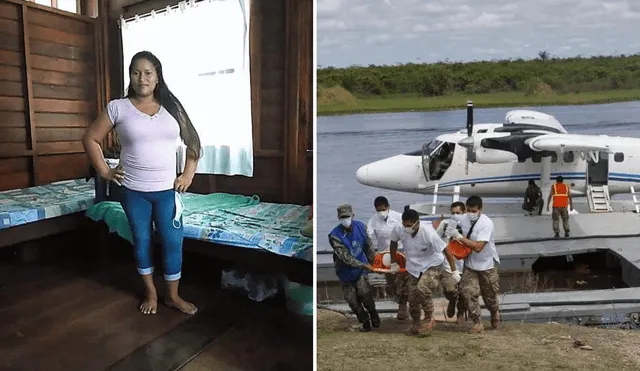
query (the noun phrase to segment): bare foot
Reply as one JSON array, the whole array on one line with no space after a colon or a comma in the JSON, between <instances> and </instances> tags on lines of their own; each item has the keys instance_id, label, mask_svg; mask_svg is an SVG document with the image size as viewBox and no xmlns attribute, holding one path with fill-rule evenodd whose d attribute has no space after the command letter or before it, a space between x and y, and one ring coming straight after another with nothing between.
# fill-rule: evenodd
<instances>
[{"instance_id":1,"label":"bare foot","mask_svg":"<svg viewBox=\"0 0 640 371\"><path fill-rule=\"evenodd\" d=\"M192 315L196 313L198 309L195 305L182 299L181 297L177 297L172 299L166 299L165 304L169 307L177 309L184 313Z\"/></svg>"},{"instance_id":2,"label":"bare foot","mask_svg":"<svg viewBox=\"0 0 640 371\"><path fill-rule=\"evenodd\" d=\"M157 312L157 295L147 294L144 299L139 308L142 313L145 314L156 314Z\"/></svg>"}]
</instances>

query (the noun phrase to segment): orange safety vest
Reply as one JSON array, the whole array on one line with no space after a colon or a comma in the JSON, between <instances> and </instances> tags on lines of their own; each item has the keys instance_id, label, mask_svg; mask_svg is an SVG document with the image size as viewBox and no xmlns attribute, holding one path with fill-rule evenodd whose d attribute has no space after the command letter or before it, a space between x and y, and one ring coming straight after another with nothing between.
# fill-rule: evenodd
<instances>
[{"instance_id":1,"label":"orange safety vest","mask_svg":"<svg viewBox=\"0 0 640 371\"><path fill-rule=\"evenodd\" d=\"M556 183L552 185L553 208L565 208L568 206L569 194L569 189L567 185L563 183Z\"/></svg>"}]
</instances>

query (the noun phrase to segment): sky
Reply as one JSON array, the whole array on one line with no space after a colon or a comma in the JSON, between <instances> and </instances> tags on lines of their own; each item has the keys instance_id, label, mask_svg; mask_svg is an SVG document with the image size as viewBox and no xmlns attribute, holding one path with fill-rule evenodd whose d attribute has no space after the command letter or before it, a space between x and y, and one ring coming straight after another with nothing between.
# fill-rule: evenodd
<instances>
[{"instance_id":1,"label":"sky","mask_svg":"<svg viewBox=\"0 0 640 371\"><path fill-rule=\"evenodd\" d=\"M555 57L565 57L599 55L634 54L640 51L640 0L614 1L590 0L344 0L317 0L317 63L319 68L331 66L342 67L353 65L391 65L401 63L429 63L447 60L456 61L487 60L513 58L534 59L543 49Z\"/></svg>"}]
</instances>

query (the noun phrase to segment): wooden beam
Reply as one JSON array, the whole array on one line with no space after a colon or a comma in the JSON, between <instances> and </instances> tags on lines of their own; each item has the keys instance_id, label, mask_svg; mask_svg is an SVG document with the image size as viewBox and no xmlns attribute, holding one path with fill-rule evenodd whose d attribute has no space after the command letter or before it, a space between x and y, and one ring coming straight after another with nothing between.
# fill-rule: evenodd
<instances>
[{"instance_id":1,"label":"wooden beam","mask_svg":"<svg viewBox=\"0 0 640 371\"><path fill-rule=\"evenodd\" d=\"M96 88L96 115L95 119L102 109L103 101L104 81L101 61L103 57L101 51L101 29L99 19L94 22L93 32L95 67L95 78L97 83L95 84ZM104 147L105 143L102 143L103 147Z\"/></svg>"},{"instance_id":2,"label":"wooden beam","mask_svg":"<svg viewBox=\"0 0 640 371\"><path fill-rule=\"evenodd\" d=\"M292 146L298 141L291 138L297 138L297 98L296 100L298 82L296 73L298 62L296 58L297 52L297 44L295 41L295 37L298 32L297 26L294 20L294 16L297 10L297 1L285 0L285 36L284 40L285 46L284 50L285 54L284 101L284 116L285 120L283 132L285 155L283 159L283 170L282 195L283 203L291 203L291 193L295 192L291 184L291 173L295 174L295 168L290 167L295 164L295 156L297 149Z\"/></svg>"},{"instance_id":3,"label":"wooden beam","mask_svg":"<svg viewBox=\"0 0 640 371\"><path fill-rule=\"evenodd\" d=\"M89 17L93 18L97 18L100 14L98 1L96 0L81 0L82 2L81 8L82 10L82 14Z\"/></svg>"},{"instance_id":4,"label":"wooden beam","mask_svg":"<svg viewBox=\"0 0 640 371\"><path fill-rule=\"evenodd\" d=\"M263 2L259 1L252 1L250 4L249 41L250 55L250 78L251 94L252 116L252 137L254 154L262 149L260 140L261 136L262 94L262 44L263 26L262 21L263 19L261 9Z\"/></svg>"},{"instance_id":5,"label":"wooden beam","mask_svg":"<svg viewBox=\"0 0 640 371\"><path fill-rule=\"evenodd\" d=\"M308 93L312 82L312 40L313 4L312 0L286 0L285 33L285 134L285 149L283 189L284 202L300 204L304 203L306 191L309 185L307 181L308 166L307 153L308 130L312 130L312 116L311 98Z\"/></svg>"},{"instance_id":6,"label":"wooden beam","mask_svg":"<svg viewBox=\"0 0 640 371\"><path fill-rule=\"evenodd\" d=\"M39 181L37 161L37 153L36 149L37 143L34 113L32 77L31 64L28 19L28 8L25 2L23 3L21 9L22 20L23 46L25 73L25 90L26 94L25 111L27 114L27 121L29 126L30 149L32 152L31 156L32 174L30 185L33 186L38 185Z\"/></svg>"}]
</instances>

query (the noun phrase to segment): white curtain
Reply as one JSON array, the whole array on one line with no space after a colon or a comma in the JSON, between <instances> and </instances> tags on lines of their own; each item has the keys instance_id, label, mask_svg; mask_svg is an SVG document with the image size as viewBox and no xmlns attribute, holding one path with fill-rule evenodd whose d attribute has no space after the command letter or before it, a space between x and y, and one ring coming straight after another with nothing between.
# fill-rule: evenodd
<instances>
[{"instance_id":1,"label":"white curtain","mask_svg":"<svg viewBox=\"0 0 640 371\"><path fill-rule=\"evenodd\" d=\"M196 3L181 2L178 7L131 20L122 24L123 55L125 70L124 82L125 90L129 83L128 68L134 53L145 50L155 54L162 63L165 80L169 88L185 107L200 137L204 153L198 164L197 173L253 176L253 149L249 49L249 0L206 0ZM181 145L178 152L179 170L183 169L186 155L185 146Z\"/></svg>"}]
</instances>

